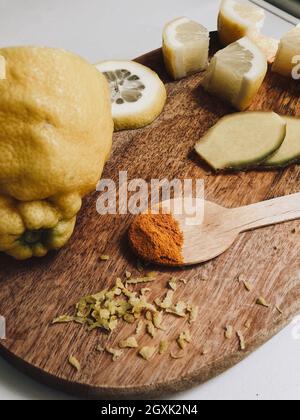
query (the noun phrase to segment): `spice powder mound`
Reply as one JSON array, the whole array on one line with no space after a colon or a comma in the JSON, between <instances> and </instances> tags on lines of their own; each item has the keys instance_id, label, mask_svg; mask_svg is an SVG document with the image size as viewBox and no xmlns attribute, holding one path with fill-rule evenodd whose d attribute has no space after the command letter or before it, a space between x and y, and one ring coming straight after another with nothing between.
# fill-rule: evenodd
<instances>
[{"instance_id":1,"label":"spice powder mound","mask_svg":"<svg viewBox=\"0 0 300 420\"><path fill-rule=\"evenodd\" d=\"M136 217L131 226L129 232L129 241L135 253L142 258L147 261L154 263L166 265L179 265L183 264L182 247L183 249L184 239L183 234L178 223L171 214L144 214Z\"/></svg>"}]
</instances>

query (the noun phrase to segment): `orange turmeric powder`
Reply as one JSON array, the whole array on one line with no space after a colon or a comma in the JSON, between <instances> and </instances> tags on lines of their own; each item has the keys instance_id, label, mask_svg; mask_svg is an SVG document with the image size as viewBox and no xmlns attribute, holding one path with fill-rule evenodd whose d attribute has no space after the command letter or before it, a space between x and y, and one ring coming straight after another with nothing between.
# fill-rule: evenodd
<instances>
[{"instance_id":1,"label":"orange turmeric powder","mask_svg":"<svg viewBox=\"0 0 300 420\"><path fill-rule=\"evenodd\" d=\"M183 264L183 260L182 251L184 240L183 234L180 229L179 224L170 214L144 214L136 217L131 226L129 232L129 240L134 252L144 260L154 263L173 266Z\"/></svg>"}]
</instances>

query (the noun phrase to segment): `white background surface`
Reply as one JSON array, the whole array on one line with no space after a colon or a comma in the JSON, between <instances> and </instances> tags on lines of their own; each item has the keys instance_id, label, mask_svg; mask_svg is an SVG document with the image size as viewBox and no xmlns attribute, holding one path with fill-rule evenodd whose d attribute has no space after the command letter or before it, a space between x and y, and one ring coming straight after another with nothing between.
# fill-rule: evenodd
<instances>
[{"instance_id":1,"label":"white background surface","mask_svg":"<svg viewBox=\"0 0 300 420\"><path fill-rule=\"evenodd\" d=\"M175 17L185 15L201 22L211 30L215 30L219 0L58 0L0 0L0 46L8 46L28 44L65 48L73 51L93 62L112 58L123 59L130 59L156 48L160 46L162 28L165 22ZM247 359L221 376L205 384L190 391L170 397L184 399L226 399L230 400L259 399L300 399L300 319L298 323L289 327ZM64 399L69 397L39 384L20 373L0 358L0 399ZM264 33L278 37L292 26L269 13Z\"/></svg>"}]
</instances>

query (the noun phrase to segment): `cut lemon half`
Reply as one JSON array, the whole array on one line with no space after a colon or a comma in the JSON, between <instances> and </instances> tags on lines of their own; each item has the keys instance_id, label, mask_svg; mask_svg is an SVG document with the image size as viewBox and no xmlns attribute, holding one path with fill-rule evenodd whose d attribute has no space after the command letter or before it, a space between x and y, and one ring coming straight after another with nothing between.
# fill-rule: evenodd
<instances>
[{"instance_id":1,"label":"cut lemon half","mask_svg":"<svg viewBox=\"0 0 300 420\"><path fill-rule=\"evenodd\" d=\"M279 47L272 69L275 72L287 77L292 77L298 80L300 76L300 71L299 66L297 66L300 62L300 25L293 29L289 32L281 39Z\"/></svg>"},{"instance_id":2,"label":"cut lemon half","mask_svg":"<svg viewBox=\"0 0 300 420\"><path fill-rule=\"evenodd\" d=\"M264 24L265 18L265 11L259 7L250 4L242 3L232 0L222 0L218 20L218 27L219 37L223 45L228 45L246 36L251 37L259 33Z\"/></svg>"},{"instance_id":3,"label":"cut lemon half","mask_svg":"<svg viewBox=\"0 0 300 420\"><path fill-rule=\"evenodd\" d=\"M106 76L111 91L112 111L115 126L115 130L135 129L143 127L152 123L161 113L164 107L166 101L167 95L165 87L163 83L156 73L147 67L132 61L106 61L96 65L97 69Z\"/></svg>"},{"instance_id":4,"label":"cut lemon half","mask_svg":"<svg viewBox=\"0 0 300 420\"><path fill-rule=\"evenodd\" d=\"M222 50L216 53L212 60L202 83L205 90L214 95L215 95L228 102L239 110L244 110L249 107L254 97L257 93L265 77L268 67L266 57L261 51L249 38L245 37Z\"/></svg>"},{"instance_id":5,"label":"cut lemon half","mask_svg":"<svg viewBox=\"0 0 300 420\"><path fill-rule=\"evenodd\" d=\"M172 78L176 80L181 79L191 74L205 70L208 64L209 48L209 32L204 26L185 17L181 17L172 21L165 26L163 34L163 49L165 64L168 72Z\"/></svg>"}]
</instances>

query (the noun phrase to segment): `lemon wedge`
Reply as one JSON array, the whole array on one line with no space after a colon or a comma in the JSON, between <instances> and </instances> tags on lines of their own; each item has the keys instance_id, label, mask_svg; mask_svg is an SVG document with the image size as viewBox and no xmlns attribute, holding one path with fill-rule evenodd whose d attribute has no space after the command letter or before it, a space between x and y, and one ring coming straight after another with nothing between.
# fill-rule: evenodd
<instances>
[{"instance_id":1,"label":"lemon wedge","mask_svg":"<svg viewBox=\"0 0 300 420\"><path fill-rule=\"evenodd\" d=\"M228 45L246 36L250 37L257 35L263 27L265 19L265 11L259 7L250 4L240 3L234 0L222 0L218 20L218 27L219 37L223 45Z\"/></svg>"},{"instance_id":2,"label":"lemon wedge","mask_svg":"<svg viewBox=\"0 0 300 420\"><path fill-rule=\"evenodd\" d=\"M279 47L272 69L275 72L287 77L292 77L298 80L300 77L300 72L299 65L297 71L297 66L300 62L300 25L293 29L289 32L281 39Z\"/></svg>"},{"instance_id":3,"label":"lemon wedge","mask_svg":"<svg viewBox=\"0 0 300 420\"><path fill-rule=\"evenodd\" d=\"M132 61L106 61L96 65L96 68L105 75L109 84L111 92L112 112L116 131L128 129L135 129L143 127L152 123L161 113L166 102L167 96L166 89L163 83L156 73L147 67Z\"/></svg>"},{"instance_id":4,"label":"lemon wedge","mask_svg":"<svg viewBox=\"0 0 300 420\"><path fill-rule=\"evenodd\" d=\"M208 64L209 48L209 32L204 26L185 17L181 17L174 20L165 26L163 34L163 49L165 64L168 72L173 79L178 80L183 78L191 74L205 70Z\"/></svg>"},{"instance_id":5,"label":"lemon wedge","mask_svg":"<svg viewBox=\"0 0 300 420\"><path fill-rule=\"evenodd\" d=\"M244 110L249 107L254 97L261 86L266 74L268 67L266 57L261 51L249 38L245 37L223 49L216 53L212 60L205 76L202 82L204 89L210 93L219 97L228 102L239 110Z\"/></svg>"}]
</instances>

